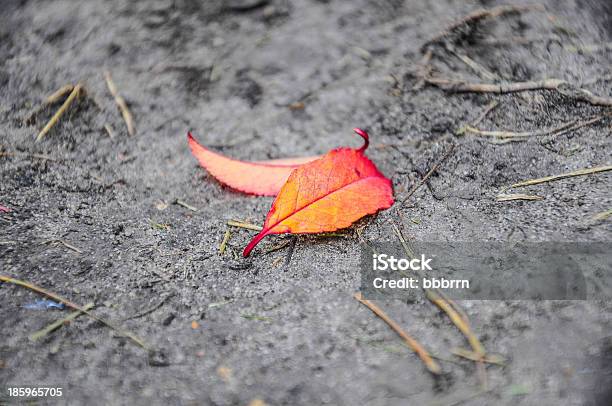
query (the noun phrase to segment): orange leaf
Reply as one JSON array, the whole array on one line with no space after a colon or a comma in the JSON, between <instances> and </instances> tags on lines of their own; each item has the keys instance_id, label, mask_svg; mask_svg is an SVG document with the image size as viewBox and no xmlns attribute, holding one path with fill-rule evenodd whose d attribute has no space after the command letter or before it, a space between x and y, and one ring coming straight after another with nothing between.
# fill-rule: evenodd
<instances>
[{"instance_id":1,"label":"orange leaf","mask_svg":"<svg viewBox=\"0 0 612 406\"><path fill-rule=\"evenodd\" d=\"M383 176L375 166L363 153L368 145L368 136L365 131L358 129L353 130L365 139L365 143L360 149L340 148L331 151L319 159L303 165L294 170L274 201L265 221L263 230L249 243L243 252L243 256L248 256L252 249L266 236L270 234L295 233L295 234L328 232L347 227L362 217L390 207L393 203L393 194L391 181Z\"/></svg>"},{"instance_id":2,"label":"orange leaf","mask_svg":"<svg viewBox=\"0 0 612 406\"><path fill-rule=\"evenodd\" d=\"M250 194L270 196L276 196L289 176L292 170L303 164L319 158L320 156L283 159L255 162L240 161L223 156L207 149L199 144L189 132L188 134L188 143L193 154L198 160L201 166L205 168L209 173L222 183L234 189Z\"/></svg>"}]
</instances>

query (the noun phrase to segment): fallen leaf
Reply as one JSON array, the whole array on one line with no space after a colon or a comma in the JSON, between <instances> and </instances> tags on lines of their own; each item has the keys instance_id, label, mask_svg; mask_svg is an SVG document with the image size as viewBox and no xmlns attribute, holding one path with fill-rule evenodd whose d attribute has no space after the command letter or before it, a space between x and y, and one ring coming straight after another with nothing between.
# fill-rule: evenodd
<instances>
[{"instance_id":1,"label":"fallen leaf","mask_svg":"<svg viewBox=\"0 0 612 406\"><path fill-rule=\"evenodd\" d=\"M188 133L188 142L193 155L197 158L201 166L220 182L232 188L249 194L269 196L276 196L288 178L292 170L301 165L320 158L320 156L316 156L251 162L235 160L216 153L200 145L190 133Z\"/></svg>"},{"instance_id":2,"label":"fallen leaf","mask_svg":"<svg viewBox=\"0 0 612 406\"><path fill-rule=\"evenodd\" d=\"M6 213L11 212L11 209L7 207L0 205L0 212L4 212Z\"/></svg>"},{"instance_id":3,"label":"fallen leaf","mask_svg":"<svg viewBox=\"0 0 612 406\"><path fill-rule=\"evenodd\" d=\"M334 149L318 160L302 165L293 171L273 203L264 223L264 228L245 248L243 256L248 256L251 251L266 235L273 234L292 233L296 234L329 232L347 227L362 217L390 207L394 203L391 183L364 154L369 142L367 133L356 127L355 132L364 138L365 144L360 149L344 148Z\"/></svg>"}]
</instances>

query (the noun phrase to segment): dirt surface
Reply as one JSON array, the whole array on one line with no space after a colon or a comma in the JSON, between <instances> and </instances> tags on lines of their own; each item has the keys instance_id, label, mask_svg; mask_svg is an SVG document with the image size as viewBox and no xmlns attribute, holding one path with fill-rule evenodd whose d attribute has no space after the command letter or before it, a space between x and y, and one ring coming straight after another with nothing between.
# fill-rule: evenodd
<instances>
[{"instance_id":1,"label":"dirt surface","mask_svg":"<svg viewBox=\"0 0 612 406\"><path fill-rule=\"evenodd\" d=\"M391 330L351 296L359 287L359 239L354 227L342 237L298 237L294 249L267 250L293 237L267 237L247 260L239 254L254 232L234 228L224 256L218 251L230 218L261 224L273 199L246 196L221 186L201 169L188 150L185 133L190 129L203 144L232 157L251 160L320 154L336 146L360 144L350 130L356 126L367 128L373 141L367 155L392 179L397 197L403 197L453 144L456 149L431 180L404 203L359 222L365 241L393 240L393 221L411 238L422 241L610 241L611 221L593 221L591 217L612 207L611 173L573 178L516 190L545 197L538 201L496 202L496 196L514 182L612 163L610 118L558 136L531 137L524 142L496 143L490 138L454 134L460 127L475 120L493 99L500 104L477 125L480 129L526 131L547 128L610 111L549 90L505 95L448 93L429 85L417 89L421 46L451 22L480 7L494 7L498 2L365 0L345 1L40 1L0 0L0 149L11 154L0 156L0 203L13 211L0 214L0 273L37 284L78 303L96 302L95 313L140 336L154 351L149 353L96 321L82 317L35 343L27 337L65 314L56 310L31 310L23 307L40 297L22 287L0 284L0 385L63 386L62 404L171 404L246 405L259 398L270 405L332 404L337 405L473 404L478 405L607 405L610 386L612 301L536 302L469 301L461 302L486 349L509 359L506 367L487 366L487 392L479 393L482 382L475 363L451 357L450 348L468 344L447 318L423 298L413 303L381 302L390 315L437 356L446 374L434 379ZM611 51L577 52L571 47L612 42L612 8L607 1L550 1L538 10L484 20L449 40L462 52L505 80L565 79L602 96L610 96ZM24 120L51 93L67 83L82 82L88 91L38 144L33 140L60 103ZM481 81L473 70L437 44L431 64L435 75ZM103 70L109 70L135 116L137 135L130 137L103 79ZM178 199L198 208L196 212L173 203ZM63 240L76 250L48 240ZM114 139L103 129L112 125Z\"/></svg>"}]
</instances>

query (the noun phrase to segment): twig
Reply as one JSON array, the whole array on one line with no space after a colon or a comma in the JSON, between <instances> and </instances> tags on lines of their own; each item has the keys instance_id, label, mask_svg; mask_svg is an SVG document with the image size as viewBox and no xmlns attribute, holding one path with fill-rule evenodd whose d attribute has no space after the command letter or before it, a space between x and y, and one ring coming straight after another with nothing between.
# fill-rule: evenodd
<instances>
[{"instance_id":1,"label":"twig","mask_svg":"<svg viewBox=\"0 0 612 406\"><path fill-rule=\"evenodd\" d=\"M61 244L67 248L76 252L80 254L82 254L82 250L79 249L73 245L63 240L59 239L49 239L51 240L46 240L41 243L42 244L46 244L57 243Z\"/></svg>"},{"instance_id":2,"label":"twig","mask_svg":"<svg viewBox=\"0 0 612 406\"><path fill-rule=\"evenodd\" d=\"M546 79L539 81L516 82L502 83L498 84L492 83L472 83L462 80L441 78L427 77L424 79L428 83L447 91L456 92L493 93L501 94L537 90L554 90L565 96L589 103L593 105L606 106L612 106L612 98L603 96L598 96L585 89L579 87L566 81L558 79Z\"/></svg>"},{"instance_id":3,"label":"twig","mask_svg":"<svg viewBox=\"0 0 612 406\"><path fill-rule=\"evenodd\" d=\"M500 194L496 196L496 201L501 202L512 201L521 200L534 201L541 200L544 198L541 196L536 195L520 194Z\"/></svg>"},{"instance_id":4,"label":"twig","mask_svg":"<svg viewBox=\"0 0 612 406\"><path fill-rule=\"evenodd\" d=\"M225 233L222 241L219 247L219 254L222 255L225 253L226 247L228 242L231 237L231 230L228 228Z\"/></svg>"},{"instance_id":5,"label":"twig","mask_svg":"<svg viewBox=\"0 0 612 406\"><path fill-rule=\"evenodd\" d=\"M597 122L601 121L605 118L610 116L610 114L605 114L597 116L596 116L588 120L576 123L575 125L564 130L558 132L552 135L558 136L561 135L570 131L573 131L586 126L597 123Z\"/></svg>"},{"instance_id":6,"label":"twig","mask_svg":"<svg viewBox=\"0 0 612 406\"><path fill-rule=\"evenodd\" d=\"M486 18L495 18L507 14L515 14L533 10L544 10L544 7L540 5L527 5L523 6L513 5L504 5L488 9L479 9L463 17L450 25L437 35L423 44L420 51L424 52L432 45L442 42L460 28L465 26L469 26L477 23Z\"/></svg>"},{"instance_id":7,"label":"twig","mask_svg":"<svg viewBox=\"0 0 612 406\"><path fill-rule=\"evenodd\" d=\"M260 226L245 222L244 222L237 220L230 220L225 223L229 226L231 226L252 230L257 231L261 231L262 227Z\"/></svg>"},{"instance_id":8,"label":"twig","mask_svg":"<svg viewBox=\"0 0 612 406\"><path fill-rule=\"evenodd\" d=\"M72 90L70 94L63 104L51 118L43 128L38 134L35 141L38 142L42 139L59 120L62 116L67 110L82 90L82 86L79 82Z\"/></svg>"},{"instance_id":9,"label":"twig","mask_svg":"<svg viewBox=\"0 0 612 406\"><path fill-rule=\"evenodd\" d=\"M468 127L475 127L486 118L487 115L496 108L499 104L500 103L496 101L492 101L492 102L488 104L486 108L483 111L478 117L478 118L471 123L471 125L467 124L456 130L455 134L458 135L463 135L466 131Z\"/></svg>"},{"instance_id":10,"label":"twig","mask_svg":"<svg viewBox=\"0 0 612 406\"><path fill-rule=\"evenodd\" d=\"M177 199L175 202L176 204L181 206L191 211L196 212L199 210L195 207L188 204L180 199Z\"/></svg>"},{"instance_id":11,"label":"twig","mask_svg":"<svg viewBox=\"0 0 612 406\"><path fill-rule=\"evenodd\" d=\"M574 120L555 127L548 129L537 130L522 132L502 131L492 130L494 131L481 130L469 125L465 127L465 131L474 134L481 136L501 138L525 138L535 136L551 135L566 129L576 124L577 120Z\"/></svg>"},{"instance_id":12,"label":"twig","mask_svg":"<svg viewBox=\"0 0 612 406\"><path fill-rule=\"evenodd\" d=\"M428 299L448 315L455 326L464 334L471 346L474 352L480 358L485 357L486 352L483 346L477 337L472 331L468 321L463 319L463 317L439 295L432 290L426 288L425 292Z\"/></svg>"},{"instance_id":13,"label":"twig","mask_svg":"<svg viewBox=\"0 0 612 406\"><path fill-rule=\"evenodd\" d=\"M142 348L147 350L151 349L142 339L130 332L123 330L107 321L95 315L83 307L76 304L58 295L30 283L2 275L0 275L0 282L10 283L19 286L26 288L48 297L58 302L60 302L73 309L86 314L91 318L99 322L116 331L117 333L130 339Z\"/></svg>"},{"instance_id":14,"label":"twig","mask_svg":"<svg viewBox=\"0 0 612 406\"><path fill-rule=\"evenodd\" d=\"M391 327L404 341L410 349L418 355L430 372L437 375L441 373L441 368L433 359L426 349L417 341L408 334L380 308L369 300L363 299L361 293L355 293L354 298L367 307Z\"/></svg>"},{"instance_id":15,"label":"twig","mask_svg":"<svg viewBox=\"0 0 612 406\"><path fill-rule=\"evenodd\" d=\"M523 132L503 131L493 131L481 130L469 125L464 127L463 131L481 136L490 137L495 137L501 139L517 139L526 138L534 136L545 136L549 135L554 136L558 136L566 133L570 131L574 131L583 127L597 123L610 116L610 114L605 114L603 115L596 116L584 121L573 120L552 128L546 129Z\"/></svg>"},{"instance_id":16,"label":"twig","mask_svg":"<svg viewBox=\"0 0 612 406\"><path fill-rule=\"evenodd\" d=\"M135 130L134 120L125 100L119 93L109 71L105 71L104 75L107 85L107 86L117 105L127 126L128 134L131 136L135 135L136 129Z\"/></svg>"},{"instance_id":17,"label":"twig","mask_svg":"<svg viewBox=\"0 0 612 406\"><path fill-rule=\"evenodd\" d=\"M165 302L170 298L174 296L174 293L169 293L163 298L162 298L160 302L150 308L145 310L130 317L124 319L123 321L125 321L139 318L147 315L154 312L155 311L164 305Z\"/></svg>"},{"instance_id":18,"label":"twig","mask_svg":"<svg viewBox=\"0 0 612 406\"><path fill-rule=\"evenodd\" d=\"M521 187L539 184L558 180L573 177L586 175L609 171L612 170L612 165L611 165L582 169L558 175L549 176L525 181L513 184L510 186L513 188Z\"/></svg>"},{"instance_id":19,"label":"twig","mask_svg":"<svg viewBox=\"0 0 612 406\"><path fill-rule=\"evenodd\" d=\"M490 103L489 104L477 119L473 122L472 121L472 126L476 126L482 122L490 112L494 110L499 104L499 102L494 100Z\"/></svg>"},{"instance_id":20,"label":"twig","mask_svg":"<svg viewBox=\"0 0 612 406\"><path fill-rule=\"evenodd\" d=\"M69 314L69 315L50 324L46 327L34 333L29 337L31 341L36 341L44 337L83 314L85 314L79 310ZM94 303L89 303L85 305L84 304L83 309L90 310L94 307Z\"/></svg>"},{"instance_id":21,"label":"twig","mask_svg":"<svg viewBox=\"0 0 612 406\"><path fill-rule=\"evenodd\" d=\"M409 192L406 197L401 200L401 204L405 203L409 199L437 170L446 159L451 155L454 150L454 144L450 148L442 157L428 172Z\"/></svg>"}]
</instances>

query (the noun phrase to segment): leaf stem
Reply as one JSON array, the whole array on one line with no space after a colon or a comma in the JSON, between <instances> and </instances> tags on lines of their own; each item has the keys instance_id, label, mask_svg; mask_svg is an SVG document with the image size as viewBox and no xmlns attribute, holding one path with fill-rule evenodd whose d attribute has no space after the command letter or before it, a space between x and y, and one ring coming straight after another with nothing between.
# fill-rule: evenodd
<instances>
[{"instance_id":1,"label":"leaf stem","mask_svg":"<svg viewBox=\"0 0 612 406\"><path fill-rule=\"evenodd\" d=\"M366 131L359 128L354 128L353 131L364 139L364 144L357 151L362 153L368 148L369 144L369 136L367 132Z\"/></svg>"}]
</instances>

